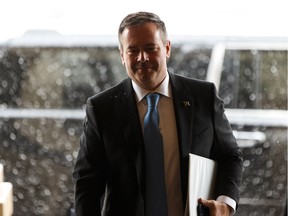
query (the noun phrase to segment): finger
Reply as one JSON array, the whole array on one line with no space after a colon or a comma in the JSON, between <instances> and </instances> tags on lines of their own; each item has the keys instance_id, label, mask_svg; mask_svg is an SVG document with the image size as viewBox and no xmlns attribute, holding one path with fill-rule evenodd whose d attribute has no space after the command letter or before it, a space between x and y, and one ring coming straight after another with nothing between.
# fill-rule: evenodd
<instances>
[{"instance_id":1,"label":"finger","mask_svg":"<svg viewBox=\"0 0 288 216\"><path fill-rule=\"evenodd\" d=\"M199 198L198 201L199 204L203 204L203 203L205 200L201 198Z\"/></svg>"},{"instance_id":2,"label":"finger","mask_svg":"<svg viewBox=\"0 0 288 216\"><path fill-rule=\"evenodd\" d=\"M203 199L201 198L199 198L198 200L198 204L199 203L207 207L211 206L213 203L212 201Z\"/></svg>"},{"instance_id":3,"label":"finger","mask_svg":"<svg viewBox=\"0 0 288 216\"><path fill-rule=\"evenodd\" d=\"M227 204L215 201L216 200L207 200L200 198L199 197L198 202L208 208L209 208L210 214L211 215L229 215L230 213L230 208Z\"/></svg>"}]
</instances>

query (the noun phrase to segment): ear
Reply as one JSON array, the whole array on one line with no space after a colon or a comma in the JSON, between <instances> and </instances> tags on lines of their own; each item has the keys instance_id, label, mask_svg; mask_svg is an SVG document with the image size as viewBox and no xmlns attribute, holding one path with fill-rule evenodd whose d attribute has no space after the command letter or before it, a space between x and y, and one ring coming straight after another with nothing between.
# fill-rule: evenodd
<instances>
[{"instance_id":1,"label":"ear","mask_svg":"<svg viewBox=\"0 0 288 216\"><path fill-rule=\"evenodd\" d=\"M168 39L167 41L166 44L165 48L166 46L166 55L167 59L170 57L171 53L171 43Z\"/></svg>"},{"instance_id":2,"label":"ear","mask_svg":"<svg viewBox=\"0 0 288 216\"><path fill-rule=\"evenodd\" d=\"M120 55L122 64L125 66L125 62L123 54L123 51L120 47L119 49Z\"/></svg>"}]
</instances>

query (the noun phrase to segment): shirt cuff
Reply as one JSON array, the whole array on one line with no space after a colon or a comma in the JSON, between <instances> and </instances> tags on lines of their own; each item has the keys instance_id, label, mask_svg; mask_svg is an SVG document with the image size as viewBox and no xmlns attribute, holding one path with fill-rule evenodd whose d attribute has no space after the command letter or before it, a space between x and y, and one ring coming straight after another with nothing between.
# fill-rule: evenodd
<instances>
[{"instance_id":1,"label":"shirt cuff","mask_svg":"<svg viewBox=\"0 0 288 216\"><path fill-rule=\"evenodd\" d=\"M231 198L227 196L222 195L218 197L216 201L220 202L225 203L230 206L230 215L234 215L236 211L236 201Z\"/></svg>"}]
</instances>

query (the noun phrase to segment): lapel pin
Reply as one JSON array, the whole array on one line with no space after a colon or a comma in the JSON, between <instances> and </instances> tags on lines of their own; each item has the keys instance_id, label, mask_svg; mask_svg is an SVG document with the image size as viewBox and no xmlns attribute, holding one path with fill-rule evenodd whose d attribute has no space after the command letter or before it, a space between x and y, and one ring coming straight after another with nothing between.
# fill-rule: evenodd
<instances>
[{"instance_id":1,"label":"lapel pin","mask_svg":"<svg viewBox=\"0 0 288 216\"><path fill-rule=\"evenodd\" d=\"M186 107L190 107L190 102L188 101L183 101L184 106Z\"/></svg>"}]
</instances>

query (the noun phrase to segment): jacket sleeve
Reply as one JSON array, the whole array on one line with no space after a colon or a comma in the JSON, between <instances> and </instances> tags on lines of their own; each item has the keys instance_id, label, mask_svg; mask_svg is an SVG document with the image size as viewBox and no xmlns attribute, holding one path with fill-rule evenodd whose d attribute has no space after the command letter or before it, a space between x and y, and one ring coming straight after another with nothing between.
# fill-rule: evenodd
<instances>
[{"instance_id":1,"label":"jacket sleeve","mask_svg":"<svg viewBox=\"0 0 288 216\"><path fill-rule=\"evenodd\" d=\"M106 182L107 170L105 166L107 166L107 161L105 149L102 141L99 134L99 130L97 126L97 119L93 110L93 107L89 98L87 102L86 112L86 116L84 120L84 130L80 138L80 147L77 158L75 164L73 174L73 179L75 195L75 210L77 216L87 216L91 215L96 216L101 215L101 199L105 191Z\"/></svg>"},{"instance_id":2,"label":"jacket sleeve","mask_svg":"<svg viewBox=\"0 0 288 216\"><path fill-rule=\"evenodd\" d=\"M238 145L234 136L232 130L225 114L223 102L218 96L216 90L215 86L213 84L213 113L214 135L212 148L211 153L211 157L215 159L218 163L218 179L216 188L216 192L217 196L225 195L235 200L238 206L240 195L240 188L242 179L243 165L242 152Z\"/></svg>"}]
</instances>

